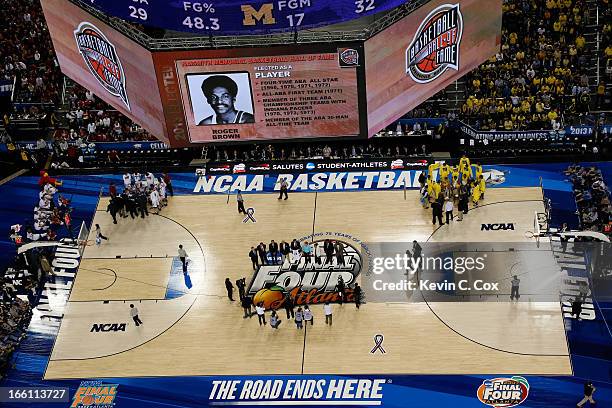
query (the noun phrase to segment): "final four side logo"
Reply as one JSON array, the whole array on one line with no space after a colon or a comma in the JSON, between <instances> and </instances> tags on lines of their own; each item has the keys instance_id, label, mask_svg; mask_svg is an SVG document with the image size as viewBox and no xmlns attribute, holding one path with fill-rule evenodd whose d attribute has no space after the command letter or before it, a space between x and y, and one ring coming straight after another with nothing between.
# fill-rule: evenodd
<instances>
[{"instance_id":1,"label":"final four side logo","mask_svg":"<svg viewBox=\"0 0 612 408\"><path fill-rule=\"evenodd\" d=\"M346 288L345 293L347 302L354 301L353 291L349 286L355 282L362 269L363 261L360 251L354 246L345 241L351 241L350 237L329 236L325 237L342 248L342 257L340 258L334 253L329 263L324 250L325 239L316 238L310 243L313 249L313 256L307 265L305 256L294 258L290 255L282 265L279 257L277 265L262 265L257 269L247 293L253 297L253 304L263 302L265 309L276 309L283 306L285 293L290 293L295 305L331 303L339 302L340 298L336 290L338 278L342 277ZM361 241L352 239L355 244ZM273 256L267 258L273 261Z\"/></svg>"},{"instance_id":2,"label":"final four side logo","mask_svg":"<svg viewBox=\"0 0 612 408\"><path fill-rule=\"evenodd\" d=\"M435 80L450 68L459 70L460 45L463 29L463 20L459 4L444 4L434 9L422 22L416 32L412 41L406 51L406 73L415 81L419 83L428 83Z\"/></svg>"},{"instance_id":3,"label":"final four side logo","mask_svg":"<svg viewBox=\"0 0 612 408\"><path fill-rule=\"evenodd\" d=\"M70 408L111 408L115 406L115 400L117 393L118 384L106 384L96 380L94 381L82 381L73 398Z\"/></svg>"},{"instance_id":4,"label":"final four side logo","mask_svg":"<svg viewBox=\"0 0 612 408\"><path fill-rule=\"evenodd\" d=\"M120 60L116 51L115 47L99 29L89 22L81 22L74 32L75 39L80 53L85 61L86 65L92 74L105 89L112 95L119 97L129 110L130 108L126 87L126 81L124 71Z\"/></svg>"},{"instance_id":5,"label":"final four side logo","mask_svg":"<svg viewBox=\"0 0 612 408\"><path fill-rule=\"evenodd\" d=\"M495 408L509 408L519 405L527 399L530 387L528 382L524 377L518 376L514 376L510 378L496 378L484 380L477 391L477 396L482 403Z\"/></svg>"}]
</instances>

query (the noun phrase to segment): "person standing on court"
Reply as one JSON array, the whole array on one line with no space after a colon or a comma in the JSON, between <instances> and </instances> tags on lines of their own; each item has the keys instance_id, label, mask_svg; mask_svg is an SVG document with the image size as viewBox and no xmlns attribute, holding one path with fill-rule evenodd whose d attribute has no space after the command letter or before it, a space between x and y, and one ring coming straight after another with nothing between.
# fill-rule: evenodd
<instances>
[{"instance_id":1,"label":"person standing on court","mask_svg":"<svg viewBox=\"0 0 612 408\"><path fill-rule=\"evenodd\" d=\"M242 300L245 296L245 287L246 285L245 278L241 278L236 281L236 287L238 288L239 294L239 298L242 302Z\"/></svg>"},{"instance_id":2,"label":"person standing on court","mask_svg":"<svg viewBox=\"0 0 612 408\"><path fill-rule=\"evenodd\" d=\"M290 248L289 244L285 241L283 240L280 244L279 250L281 254L281 265L284 265L285 260L290 252Z\"/></svg>"},{"instance_id":3,"label":"person standing on court","mask_svg":"<svg viewBox=\"0 0 612 408\"><path fill-rule=\"evenodd\" d=\"M116 215L119 210L119 201L118 197L114 197L116 198L111 199L107 207L107 208L106 212L110 212L111 215L113 220L113 224L117 224Z\"/></svg>"},{"instance_id":4,"label":"person standing on court","mask_svg":"<svg viewBox=\"0 0 612 408\"><path fill-rule=\"evenodd\" d=\"M252 262L253 268L255 271L259 267L258 258L258 251L253 247L251 247L251 249L249 252L249 256Z\"/></svg>"},{"instance_id":5,"label":"person standing on court","mask_svg":"<svg viewBox=\"0 0 612 408\"><path fill-rule=\"evenodd\" d=\"M260 258L262 266L263 265L268 265L266 246L263 242L262 242L261 241L257 248L258 254Z\"/></svg>"},{"instance_id":6,"label":"person standing on court","mask_svg":"<svg viewBox=\"0 0 612 408\"><path fill-rule=\"evenodd\" d=\"M305 305L303 313L303 318L307 325L309 321L310 322L312 327L313 323L313 315L308 305Z\"/></svg>"},{"instance_id":7,"label":"person standing on court","mask_svg":"<svg viewBox=\"0 0 612 408\"><path fill-rule=\"evenodd\" d=\"M291 262L299 262L301 254L301 247L299 241L296 240L298 239L293 239L290 245L291 253Z\"/></svg>"},{"instance_id":8,"label":"person standing on court","mask_svg":"<svg viewBox=\"0 0 612 408\"><path fill-rule=\"evenodd\" d=\"M238 190L237 195L237 199L238 213L241 214L246 214L245 208L244 205L244 199L242 195L240 190Z\"/></svg>"},{"instance_id":9,"label":"person standing on court","mask_svg":"<svg viewBox=\"0 0 612 408\"><path fill-rule=\"evenodd\" d=\"M463 219L463 215L460 193L458 189L457 192L454 198L455 204L456 207L458 211L457 214L457 221L462 221Z\"/></svg>"},{"instance_id":10,"label":"person standing on court","mask_svg":"<svg viewBox=\"0 0 612 408\"><path fill-rule=\"evenodd\" d=\"M514 275L512 280L511 281L511 295L510 297L512 301L516 297L517 301L520 297L519 291L520 279L518 279L517 275Z\"/></svg>"},{"instance_id":11,"label":"person standing on court","mask_svg":"<svg viewBox=\"0 0 612 408\"><path fill-rule=\"evenodd\" d=\"M353 291L354 295L355 305L356 303L356 308L359 309L361 304L362 296L362 291L360 286L356 283Z\"/></svg>"},{"instance_id":12,"label":"person standing on court","mask_svg":"<svg viewBox=\"0 0 612 408\"><path fill-rule=\"evenodd\" d=\"M295 322L298 330L303 328L303 312L301 307L298 307L297 311L295 313Z\"/></svg>"},{"instance_id":13,"label":"person standing on court","mask_svg":"<svg viewBox=\"0 0 612 408\"><path fill-rule=\"evenodd\" d=\"M315 261L315 265L322 265L322 260L323 250L322 246L319 241L313 243L313 253Z\"/></svg>"},{"instance_id":14,"label":"person standing on court","mask_svg":"<svg viewBox=\"0 0 612 408\"><path fill-rule=\"evenodd\" d=\"M305 241L302 247L302 252L305 259L304 266L309 265L312 261L311 255L312 253L312 247L309 243L308 241Z\"/></svg>"},{"instance_id":15,"label":"person standing on court","mask_svg":"<svg viewBox=\"0 0 612 408\"><path fill-rule=\"evenodd\" d=\"M434 200L431 204L432 212L432 224L435 225L436 223L436 219L437 219L440 226L444 225L442 218L442 214L443 210L442 209L443 197L441 194L442 201L439 199Z\"/></svg>"},{"instance_id":16,"label":"person standing on court","mask_svg":"<svg viewBox=\"0 0 612 408\"><path fill-rule=\"evenodd\" d=\"M338 293L340 303L341 305L344 301L345 291L346 288L345 283L341 275L338 278L337 284L335 288L336 293Z\"/></svg>"},{"instance_id":17,"label":"person standing on court","mask_svg":"<svg viewBox=\"0 0 612 408\"><path fill-rule=\"evenodd\" d=\"M173 197L173 188L171 179L170 175L166 172L164 172L162 178L163 176L163 180L166 184L166 188L170 196Z\"/></svg>"},{"instance_id":18,"label":"person standing on court","mask_svg":"<svg viewBox=\"0 0 612 408\"><path fill-rule=\"evenodd\" d=\"M341 266L345 266L344 257L344 249L342 244L340 241L336 241L334 245L334 251L336 256L337 264L338 266L343 265Z\"/></svg>"},{"instance_id":19,"label":"person standing on court","mask_svg":"<svg viewBox=\"0 0 612 408\"><path fill-rule=\"evenodd\" d=\"M148 208L148 204L146 195L142 192L139 192L136 197L136 199L138 206L139 211L140 209L141 218L145 218L145 215L149 217Z\"/></svg>"},{"instance_id":20,"label":"person standing on court","mask_svg":"<svg viewBox=\"0 0 612 408\"><path fill-rule=\"evenodd\" d=\"M285 177L280 180L280 193L278 199L280 200L281 198L282 200L283 194L285 198L283 199L287 200L288 198L288 187L289 185Z\"/></svg>"},{"instance_id":21,"label":"person standing on court","mask_svg":"<svg viewBox=\"0 0 612 408\"><path fill-rule=\"evenodd\" d=\"M130 314L136 326L142 325L144 323L140 320L139 315L139 310L132 304L130 304Z\"/></svg>"},{"instance_id":22,"label":"person standing on court","mask_svg":"<svg viewBox=\"0 0 612 408\"><path fill-rule=\"evenodd\" d=\"M294 304L293 299L290 293L288 293L290 292L286 293L283 305L286 311L287 319L293 318L295 317L294 308Z\"/></svg>"},{"instance_id":23,"label":"person standing on court","mask_svg":"<svg viewBox=\"0 0 612 408\"><path fill-rule=\"evenodd\" d=\"M577 405L579 408L583 406L587 401L590 402L591 406L595 406L596 402L593 398L593 394L596 390L591 381L587 381L584 385L584 397Z\"/></svg>"},{"instance_id":24,"label":"person standing on court","mask_svg":"<svg viewBox=\"0 0 612 408\"><path fill-rule=\"evenodd\" d=\"M233 297L233 293L234 287L229 278L226 278L225 280L225 284L227 292L228 297L230 301L234 301Z\"/></svg>"},{"instance_id":25,"label":"person standing on court","mask_svg":"<svg viewBox=\"0 0 612 408\"><path fill-rule=\"evenodd\" d=\"M325 302L324 306L325 320L325 324L329 324L331 327L332 323L332 307L330 303L329 302Z\"/></svg>"},{"instance_id":26,"label":"person standing on court","mask_svg":"<svg viewBox=\"0 0 612 408\"><path fill-rule=\"evenodd\" d=\"M241 304L243 308L244 312L244 314L243 318L251 317L252 316L252 312L251 308L252 304L252 298L249 296L244 296L242 299Z\"/></svg>"},{"instance_id":27,"label":"person standing on court","mask_svg":"<svg viewBox=\"0 0 612 408\"><path fill-rule=\"evenodd\" d=\"M326 255L326 256L324 264L332 264L333 262L334 245L331 240L325 238L324 243L324 251Z\"/></svg>"},{"instance_id":28,"label":"person standing on court","mask_svg":"<svg viewBox=\"0 0 612 408\"><path fill-rule=\"evenodd\" d=\"M268 247L269 253L271 254L272 258L272 263L276 265L278 262L279 248L278 243L277 243L273 240L272 239Z\"/></svg>"},{"instance_id":29,"label":"person standing on court","mask_svg":"<svg viewBox=\"0 0 612 408\"><path fill-rule=\"evenodd\" d=\"M425 187L426 177L424 172L420 172L420 174L418 178L418 181L421 188Z\"/></svg>"},{"instance_id":30,"label":"person standing on court","mask_svg":"<svg viewBox=\"0 0 612 408\"><path fill-rule=\"evenodd\" d=\"M448 225L453 219L453 202L451 198L447 198L444 205L445 206L446 222Z\"/></svg>"},{"instance_id":31,"label":"person standing on court","mask_svg":"<svg viewBox=\"0 0 612 408\"><path fill-rule=\"evenodd\" d=\"M464 215L469 213L469 202L468 197L469 195L465 186L462 186L460 190L459 201L460 210Z\"/></svg>"},{"instance_id":32,"label":"person standing on court","mask_svg":"<svg viewBox=\"0 0 612 408\"><path fill-rule=\"evenodd\" d=\"M261 327L262 324L265 325L267 324L265 318L265 309L263 306L263 302L260 302L260 303L256 305L256 314L257 312L258 320Z\"/></svg>"},{"instance_id":33,"label":"person standing on court","mask_svg":"<svg viewBox=\"0 0 612 408\"><path fill-rule=\"evenodd\" d=\"M188 255L187 254L182 245L179 245L178 252L179 259L181 260L184 274L187 270L187 266L186 259Z\"/></svg>"}]
</instances>

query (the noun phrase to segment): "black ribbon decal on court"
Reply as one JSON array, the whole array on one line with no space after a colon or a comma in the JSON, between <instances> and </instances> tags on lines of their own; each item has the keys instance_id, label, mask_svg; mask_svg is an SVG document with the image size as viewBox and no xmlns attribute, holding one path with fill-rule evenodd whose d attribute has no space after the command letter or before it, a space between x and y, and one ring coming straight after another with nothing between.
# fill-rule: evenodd
<instances>
[{"instance_id":1,"label":"black ribbon decal on court","mask_svg":"<svg viewBox=\"0 0 612 408\"><path fill-rule=\"evenodd\" d=\"M250 207L246 210L247 216L244 218L243 223L247 223L249 220L255 223L256 221L256 220L253 216L254 212L255 212L254 208Z\"/></svg>"},{"instance_id":2,"label":"black ribbon decal on court","mask_svg":"<svg viewBox=\"0 0 612 408\"><path fill-rule=\"evenodd\" d=\"M374 353L378 350L383 354L387 353L386 352L382 346L383 340L384 340L384 336L381 334L376 334L374 337L375 346L371 351L372 355Z\"/></svg>"}]
</instances>

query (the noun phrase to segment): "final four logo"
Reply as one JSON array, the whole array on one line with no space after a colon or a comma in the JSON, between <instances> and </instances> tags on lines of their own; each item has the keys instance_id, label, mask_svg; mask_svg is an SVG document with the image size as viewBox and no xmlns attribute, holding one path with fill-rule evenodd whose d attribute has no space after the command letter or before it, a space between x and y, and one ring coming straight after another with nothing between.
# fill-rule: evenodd
<instances>
[{"instance_id":1,"label":"final four logo","mask_svg":"<svg viewBox=\"0 0 612 408\"><path fill-rule=\"evenodd\" d=\"M87 66L92 74L105 89L111 94L120 98L124 103L129 110L130 106L126 89L126 83L125 76L121 62L117 54L115 47L97 27L90 23L86 22L82 22L74 32L74 34L78 48Z\"/></svg>"},{"instance_id":2,"label":"final four logo","mask_svg":"<svg viewBox=\"0 0 612 408\"><path fill-rule=\"evenodd\" d=\"M417 30L413 39L406 51L406 72L415 81L419 83L428 83L440 77L447 69L451 68L455 70L459 70L459 53L463 27L463 20L459 5L445 4L434 9L423 21Z\"/></svg>"},{"instance_id":3,"label":"final four logo","mask_svg":"<svg viewBox=\"0 0 612 408\"><path fill-rule=\"evenodd\" d=\"M477 396L482 403L495 408L508 408L518 406L527 399L530 387L528 382L524 377L518 376L514 376L510 378L496 378L484 380L477 391Z\"/></svg>"},{"instance_id":4,"label":"final four logo","mask_svg":"<svg viewBox=\"0 0 612 408\"><path fill-rule=\"evenodd\" d=\"M303 256L296 258L288 257L282 265L262 265L256 272L247 293L252 296L254 305L263 302L265 309L276 309L282 306L286 292L290 293L296 305L331 303L338 302L340 298L335 289L338 282L338 277L342 277L347 288L345 292L347 302L354 301L353 290L347 287L355 282L362 269L363 262L361 254L356 247L334 236L332 242L342 249L341 259L334 254L330 262L326 262L326 256L323 252L324 239L315 240L311 243L314 255L308 264Z\"/></svg>"}]
</instances>

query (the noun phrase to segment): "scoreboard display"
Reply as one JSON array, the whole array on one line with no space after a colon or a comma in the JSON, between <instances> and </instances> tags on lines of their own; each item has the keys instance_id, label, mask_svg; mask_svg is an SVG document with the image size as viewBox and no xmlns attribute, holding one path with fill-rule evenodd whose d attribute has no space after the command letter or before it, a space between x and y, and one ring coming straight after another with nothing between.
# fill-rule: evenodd
<instances>
[{"instance_id":1,"label":"scoreboard display","mask_svg":"<svg viewBox=\"0 0 612 408\"><path fill-rule=\"evenodd\" d=\"M83 2L107 14L115 16L130 22L153 26L178 31L184 31L209 35L226 35L292 31L298 29L318 27L350 20L391 9L407 2L407 0L336 0L332 1L310 0L212 0L190 1L162 0L132 0L128 1L110 0L92 0Z\"/></svg>"},{"instance_id":2,"label":"scoreboard display","mask_svg":"<svg viewBox=\"0 0 612 408\"><path fill-rule=\"evenodd\" d=\"M164 142L174 147L190 146L197 143L370 137L450 83L476 67L500 48L501 0L431 0L366 41L296 44L288 45L163 51L149 49L97 18L75 1L55 0L40 0L62 72L91 91ZM249 33L265 26L274 29L288 28L288 23L313 24L323 21L317 10L343 18L372 11L391 3L380 0L343 0L327 1L299 0L255 1L248 4L232 0L202 2L133 0L108 2L95 0L91 3L97 7L135 8L134 13L147 18L164 15L156 25L187 24L221 32L229 27Z\"/></svg>"}]
</instances>

